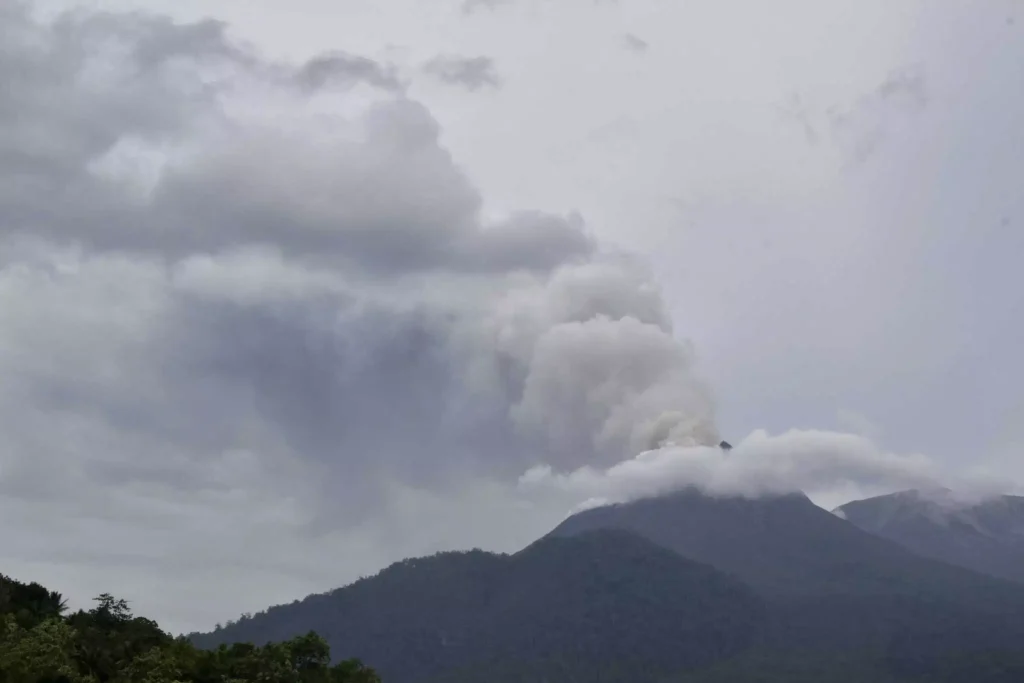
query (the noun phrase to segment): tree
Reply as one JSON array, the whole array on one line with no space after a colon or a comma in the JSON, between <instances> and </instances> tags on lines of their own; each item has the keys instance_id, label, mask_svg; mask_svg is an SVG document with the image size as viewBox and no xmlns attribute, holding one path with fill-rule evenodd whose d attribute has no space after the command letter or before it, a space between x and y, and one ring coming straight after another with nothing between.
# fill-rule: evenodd
<instances>
[{"instance_id":1,"label":"tree","mask_svg":"<svg viewBox=\"0 0 1024 683\"><path fill-rule=\"evenodd\" d=\"M133 615L128 602L105 593L98 596L92 609L65 616L66 604L62 596L35 583L26 584L0 576L0 683L380 683L375 673L354 659L331 667L329 645L314 631L281 643L269 643L261 647L248 643L225 644L212 651L198 650L186 637L172 638L151 620Z\"/></svg>"},{"instance_id":2,"label":"tree","mask_svg":"<svg viewBox=\"0 0 1024 683\"><path fill-rule=\"evenodd\" d=\"M112 625L123 624L131 620L132 614L127 601L121 599L117 599L108 593L104 593L93 599L97 604L89 613L98 621Z\"/></svg>"},{"instance_id":3,"label":"tree","mask_svg":"<svg viewBox=\"0 0 1024 683\"><path fill-rule=\"evenodd\" d=\"M322 671L328 668L330 661L330 648L326 641L314 632L310 631L305 635L294 638L283 644L287 648L292 667L297 673Z\"/></svg>"},{"instance_id":4,"label":"tree","mask_svg":"<svg viewBox=\"0 0 1024 683\"><path fill-rule=\"evenodd\" d=\"M67 609L67 602L59 592L49 590L37 583L23 583L0 574L0 614L13 614L20 625L29 628L49 618L61 616Z\"/></svg>"},{"instance_id":5,"label":"tree","mask_svg":"<svg viewBox=\"0 0 1024 683\"><path fill-rule=\"evenodd\" d=\"M47 620L28 630L20 626L12 615L6 615L3 624L3 636L0 640L0 672L8 683L26 683L48 681L74 683L89 681L90 677L80 675L73 658L76 633L65 621L57 618Z\"/></svg>"}]
</instances>

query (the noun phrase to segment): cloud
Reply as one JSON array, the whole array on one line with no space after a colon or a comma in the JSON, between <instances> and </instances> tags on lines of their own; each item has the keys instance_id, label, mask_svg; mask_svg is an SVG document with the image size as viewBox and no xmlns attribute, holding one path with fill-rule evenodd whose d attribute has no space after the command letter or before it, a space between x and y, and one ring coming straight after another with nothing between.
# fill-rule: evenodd
<instances>
[{"instance_id":1,"label":"cloud","mask_svg":"<svg viewBox=\"0 0 1024 683\"><path fill-rule=\"evenodd\" d=\"M383 89L398 90L402 87L393 67L386 67L368 58L342 53L332 53L317 56L305 63L295 74L296 81L301 87L313 91L319 90L329 84L334 87L347 84L353 85L362 81Z\"/></svg>"},{"instance_id":2,"label":"cloud","mask_svg":"<svg viewBox=\"0 0 1024 683\"><path fill-rule=\"evenodd\" d=\"M838 426L845 431L851 433L859 435L870 439L877 440L880 435L880 430L878 426L867 417L860 413L847 409L841 409L837 411L836 420Z\"/></svg>"},{"instance_id":3,"label":"cloud","mask_svg":"<svg viewBox=\"0 0 1024 683\"><path fill-rule=\"evenodd\" d=\"M467 57L456 55L438 55L423 65L424 72L449 85L457 85L474 92L484 87L499 88L503 81L497 73L493 59L485 56Z\"/></svg>"},{"instance_id":4,"label":"cloud","mask_svg":"<svg viewBox=\"0 0 1024 683\"><path fill-rule=\"evenodd\" d=\"M908 66L901 69L893 70L876 86L847 103L834 103L819 112L798 93L791 94L786 105L779 108L785 119L799 127L809 145L816 146L822 137L826 136L846 158L847 167L862 164L872 157L891 133L893 127L898 126L907 116L919 113L928 104L928 88L925 73L920 66Z\"/></svg>"},{"instance_id":5,"label":"cloud","mask_svg":"<svg viewBox=\"0 0 1024 683\"><path fill-rule=\"evenodd\" d=\"M870 92L863 95L847 107L834 106L825 111L830 132L837 143L848 150L854 164L862 163L872 156L885 138L893 118L903 113L916 113L928 103L926 78L920 68L908 67L892 72Z\"/></svg>"},{"instance_id":6,"label":"cloud","mask_svg":"<svg viewBox=\"0 0 1024 683\"><path fill-rule=\"evenodd\" d=\"M571 473L557 473L545 466L534 467L521 477L519 485L527 490L560 490L586 501L584 507L628 501L692 487L713 495L753 497L800 492L813 496L851 487L862 492L887 492L904 489L935 489L954 482L959 490L988 496L1001 492L1002 484L991 477L954 475L945 471L924 455L891 453L880 448L868 438L852 434L814 430L792 430L774 436L761 429L752 433L727 452L715 447L682 445L653 449L606 469L585 466Z\"/></svg>"}]
</instances>

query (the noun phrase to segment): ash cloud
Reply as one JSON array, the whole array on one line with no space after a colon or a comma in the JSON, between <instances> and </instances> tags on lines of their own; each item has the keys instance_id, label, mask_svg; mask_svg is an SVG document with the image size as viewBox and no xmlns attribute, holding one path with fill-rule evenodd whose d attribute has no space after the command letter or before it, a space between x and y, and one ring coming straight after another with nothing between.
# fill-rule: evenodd
<instances>
[{"instance_id":1,"label":"ash cloud","mask_svg":"<svg viewBox=\"0 0 1024 683\"><path fill-rule=\"evenodd\" d=\"M226 496L256 487L296 500L288 518L319 529L359 525L387 503L385 491L392 483L444 492L457 472L511 481L538 461L568 472L590 462L607 466L666 439L710 440L714 433L711 396L695 373L693 351L674 335L657 286L640 262L607 254L577 217L522 211L488 222L481 217L482 198L439 142L439 126L425 106L409 98L388 66L338 51L298 65L269 61L230 42L218 23L178 24L154 15L76 12L46 24L33 21L26 5L6 9L0 70L9 86L0 95L0 321L4 328L0 422L10 438L0 472L0 486L21 496L57 499L81 512L99 503L104 487L138 485L178 495Z\"/></svg>"}]
</instances>

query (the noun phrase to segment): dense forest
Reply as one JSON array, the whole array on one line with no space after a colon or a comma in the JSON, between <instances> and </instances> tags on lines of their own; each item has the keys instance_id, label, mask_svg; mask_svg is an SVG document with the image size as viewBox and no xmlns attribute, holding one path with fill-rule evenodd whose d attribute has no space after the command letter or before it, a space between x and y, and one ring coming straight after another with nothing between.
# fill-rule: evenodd
<instances>
[{"instance_id":1,"label":"dense forest","mask_svg":"<svg viewBox=\"0 0 1024 683\"><path fill-rule=\"evenodd\" d=\"M169 636L151 619L133 615L126 601L104 594L96 598L94 608L70 613L61 594L34 583L25 583L0 575L0 682L7 683L238 683L259 681L269 683L380 683L376 672L353 659L332 664L327 642L313 631L279 643L222 645L209 651L196 648L186 638Z\"/></svg>"}]
</instances>

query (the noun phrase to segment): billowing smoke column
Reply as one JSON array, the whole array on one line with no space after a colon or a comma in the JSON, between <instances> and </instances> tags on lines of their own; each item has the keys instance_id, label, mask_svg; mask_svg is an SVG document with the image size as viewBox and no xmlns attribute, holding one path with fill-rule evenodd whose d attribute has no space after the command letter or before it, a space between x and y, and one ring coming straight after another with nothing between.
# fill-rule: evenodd
<instances>
[{"instance_id":1,"label":"billowing smoke column","mask_svg":"<svg viewBox=\"0 0 1024 683\"><path fill-rule=\"evenodd\" d=\"M439 143L439 126L423 105L410 99L394 68L342 53L323 54L304 64L273 63L229 41L219 23L180 24L144 14L78 12L41 24L17 1L0 9L0 128L0 308L4 322L2 425L17 459L5 469L13 485L28 486L43 471L64 471L68 430L76 434L79 475L97 483L173 481L182 488L272 481L277 488L301 476L323 488L319 497L353 521L367 513L387 482L443 490L457 475L514 480L537 462L567 473L584 466L606 467L658 446L717 444L711 393L695 373L693 349L675 336L659 290L642 262L604 250L577 217L524 212L484 221L479 194ZM36 414L46 415L46 430L36 429Z\"/></svg>"}]
</instances>

